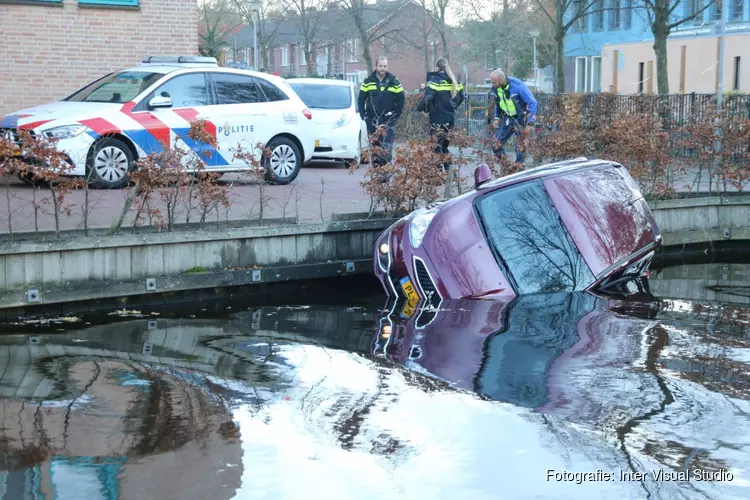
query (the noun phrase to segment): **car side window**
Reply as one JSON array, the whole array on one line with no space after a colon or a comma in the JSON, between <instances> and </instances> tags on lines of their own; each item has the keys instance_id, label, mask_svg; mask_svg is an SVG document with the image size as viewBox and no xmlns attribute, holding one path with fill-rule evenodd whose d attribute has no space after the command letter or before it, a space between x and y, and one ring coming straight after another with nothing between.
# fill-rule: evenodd
<instances>
[{"instance_id":1,"label":"car side window","mask_svg":"<svg viewBox=\"0 0 750 500\"><path fill-rule=\"evenodd\" d=\"M256 78L254 79L262 90L266 97L269 102L271 102L287 100L288 98L284 92L271 82L268 81L262 78Z\"/></svg>"},{"instance_id":2,"label":"car side window","mask_svg":"<svg viewBox=\"0 0 750 500\"><path fill-rule=\"evenodd\" d=\"M223 105L230 104L244 104L264 102L265 99L254 79L250 76L226 73L214 73L213 77L216 89L218 100L217 104Z\"/></svg>"},{"instance_id":3,"label":"car side window","mask_svg":"<svg viewBox=\"0 0 750 500\"><path fill-rule=\"evenodd\" d=\"M158 96L169 97L172 101L172 108L179 108L200 106L204 106L209 104L205 73L188 73L171 78L155 90L154 96Z\"/></svg>"}]
</instances>

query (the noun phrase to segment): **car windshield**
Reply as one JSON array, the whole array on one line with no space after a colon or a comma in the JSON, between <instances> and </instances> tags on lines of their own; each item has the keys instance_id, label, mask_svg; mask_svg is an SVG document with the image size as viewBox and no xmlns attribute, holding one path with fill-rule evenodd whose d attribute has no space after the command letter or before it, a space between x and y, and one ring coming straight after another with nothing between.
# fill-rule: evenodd
<instances>
[{"instance_id":1,"label":"car windshield","mask_svg":"<svg viewBox=\"0 0 750 500\"><path fill-rule=\"evenodd\" d=\"M476 207L490 244L505 263L515 282L518 293L523 294L577 291L584 289L593 282L593 276L540 181L532 181L492 192L477 199Z\"/></svg>"},{"instance_id":2,"label":"car windshield","mask_svg":"<svg viewBox=\"0 0 750 500\"><path fill-rule=\"evenodd\" d=\"M142 71L123 71L108 75L88 85L65 99L66 101L81 102L112 103L124 103L129 102L160 79L165 74Z\"/></svg>"},{"instance_id":3,"label":"car windshield","mask_svg":"<svg viewBox=\"0 0 750 500\"><path fill-rule=\"evenodd\" d=\"M352 99L350 86L317 84L307 84L290 82L290 85L308 107L316 109L347 109L351 107Z\"/></svg>"}]
</instances>

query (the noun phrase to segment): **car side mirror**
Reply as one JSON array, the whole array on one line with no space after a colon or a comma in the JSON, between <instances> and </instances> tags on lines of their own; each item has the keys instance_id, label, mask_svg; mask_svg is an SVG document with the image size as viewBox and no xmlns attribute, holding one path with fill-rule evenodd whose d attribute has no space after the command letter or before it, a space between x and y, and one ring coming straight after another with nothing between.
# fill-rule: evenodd
<instances>
[{"instance_id":1,"label":"car side mirror","mask_svg":"<svg viewBox=\"0 0 750 500\"><path fill-rule=\"evenodd\" d=\"M487 164L481 164L476 167L474 174L474 185L475 189L479 189L483 185L490 181L492 178L492 173L490 169Z\"/></svg>"},{"instance_id":2,"label":"car side mirror","mask_svg":"<svg viewBox=\"0 0 750 500\"><path fill-rule=\"evenodd\" d=\"M161 95L157 95L152 98L149 102L149 108L167 108L172 107L173 103L170 97L163 96Z\"/></svg>"}]
</instances>

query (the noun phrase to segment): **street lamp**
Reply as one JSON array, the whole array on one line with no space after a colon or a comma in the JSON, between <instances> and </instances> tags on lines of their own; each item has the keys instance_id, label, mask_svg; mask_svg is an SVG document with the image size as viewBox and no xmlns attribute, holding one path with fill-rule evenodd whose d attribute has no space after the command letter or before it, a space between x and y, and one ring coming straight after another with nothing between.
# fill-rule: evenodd
<instances>
[{"instance_id":1,"label":"street lamp","mask_svg":"<svg viewBox=\"0 0 750 500\"><path fill-rule=\"evenodd\" d=\"M259 13L262 8L262 2L249 2L248 7L250 11L253 28L253 36L254 58L254 64L253 70L258 71L259 58L258 51L257 37L256 18L256 13L259 19Z\"/></svg>"},{"instance_id":2,"label":"street lamp","mask_svg":"<svg viewBox=\"0 0 750 500\"><path fill-rule=\"evenodd\" d=\"M540 33L538 30L533 30L529 33L533 40L533 64L535 75L535 83L536 91L539 92L539 70L537 62L536 40Z\"/></svg>"}]
</instances>

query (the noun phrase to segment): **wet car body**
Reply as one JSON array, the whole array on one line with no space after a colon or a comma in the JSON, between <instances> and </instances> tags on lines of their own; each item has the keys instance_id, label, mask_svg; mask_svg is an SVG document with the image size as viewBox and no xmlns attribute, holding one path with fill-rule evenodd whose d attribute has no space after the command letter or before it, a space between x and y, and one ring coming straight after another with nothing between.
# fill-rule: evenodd
<instances>
[{"instance_id":1,"label":"wet car body","mask_svg":"<svg viewBox=\"0 0 750 500\"><path fill-rule=\"evenodd\" d=\"M374 271L389 297L406 298L405 316L411 316L418 302L425 301L436 308L443 299L491 299L509 301L522 294L568 292L615 288L624 282L647 274L650 261L661 243L661 235L652 213L635 182L621 165L611 161L579 159L549 164L491 181L488 167L480 165L475 173L475 189L458 197L415 211L396 222L379 236L375 244Z\"/></svg>"}]
</instances>

